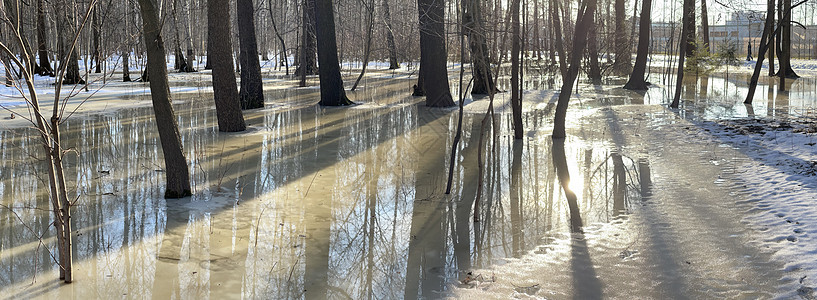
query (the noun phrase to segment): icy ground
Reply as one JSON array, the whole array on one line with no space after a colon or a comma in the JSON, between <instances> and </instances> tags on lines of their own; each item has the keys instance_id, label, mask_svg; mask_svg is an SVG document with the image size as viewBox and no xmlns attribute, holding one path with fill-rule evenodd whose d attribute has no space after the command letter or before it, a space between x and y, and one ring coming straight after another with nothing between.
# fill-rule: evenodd
<instances>
[{"instance_id":1,"label":"icy ground","mask_svg":"<svg viewBox=\"0 0 817 300\"><path fill-rule=\"evenodd\" d=\"M653 193L635 206L629 216L605 224L586 224L584 234L563 234L543 239L542 245L518 258L498 258L490 268L476 269L463 281L450 283L450 296L465 298L592 298L602 296L609 298L792 298L815 299L817 284L817 223L816 132L813 99L800 107L805 112L795 116L767 114L761 117L742 116L725 118L696 116L691 108L674 111L660 105L634 105L591 107L581 102L608 96L609 88L597 94L585 90L572 101L570 142L580 143L589 139L606 138L610 147L629 155L648 159L652 166ZM149 94L148 85L119 83L117 75L105 81L93 80L88 91L66 90L77 95L71 104L85 113L103 113L125 107L151 104L146 100L121 101L131 96ZM206 92L209 76L172 73L173 93ZM25 117L27 113L15 87L2 87L0 91L0 104ZM555 95L550 91L534 91L525 94L535 102L525 105L526 111L547 110ZM817 76L817 60L795 61L794 68L803 76ZM53 78L39 77L36 84L48 102L53 95ZM12 120L5 112L0 115L0 130L26 125L20 118ZM277 78L265 78L268 90L292 87ZM411 76L410 66L390 74L378 72L370 76ZM549 128L531 130L533 141L547 138ZM472 114L483 111L486 103L477 101L467 108ZM737 72L750 72L754 65L748 62L737 68ZM265 73L276 77L282 73L265 64ZM372 67L383 69L383 64L373 63Z\"/></svg>"}]
</instances>

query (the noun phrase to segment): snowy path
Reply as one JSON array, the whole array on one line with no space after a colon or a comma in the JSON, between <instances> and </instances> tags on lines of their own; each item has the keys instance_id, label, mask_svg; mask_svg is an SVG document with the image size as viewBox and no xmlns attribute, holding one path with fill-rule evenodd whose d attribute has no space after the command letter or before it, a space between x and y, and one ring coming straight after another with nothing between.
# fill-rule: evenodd
<instances>
[{"instance_id":1,"label":"snowy path","mask_svg":"<svg viewBox=\"0 0 817 300\"><path fill-rule=\"evenodd\" d=\"M777 182L762 182L773 173L786 171L757 169L757 159L710 132L716 124L709 122L690 122L659 106L621 106L601 109L584 119L582 127L604 129L602 138L626 155L647 158L650 163L653 183L652 196L633 202L632 214L621 220L606 224L587 224L584 235L564 236L518 259L488 270L477 270L485 279L466 288L455 288L453 294L459 298L495 298L526 297L556 299L580 298L653 299L695 299L718 298L741 299L811 297L809 285L817 276L813 275L814 246L806 227L793 225L794 219L813 220L817 215L812 212L797 213L804 204L791 201L806 202L813 201L814 188L801 187L799 192L780 190L798 182L786 182L778 188ZM599 138L597 133L575 130L581 139ZM755 188L747 192L738 180L742 178Z\"/></svg>"}]
</instances>

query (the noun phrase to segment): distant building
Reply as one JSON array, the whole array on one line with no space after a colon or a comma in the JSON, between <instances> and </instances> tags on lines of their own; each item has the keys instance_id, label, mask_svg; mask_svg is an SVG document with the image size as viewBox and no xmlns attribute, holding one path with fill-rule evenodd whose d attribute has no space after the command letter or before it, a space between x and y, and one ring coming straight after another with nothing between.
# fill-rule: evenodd
<instances>
[{"instance_id":1,"label":"distant building","mask_svg":"<svg viewBox=\"0 0 817 300\"><path fill-rule=\"evenodd\" d=\"M729 47L734 47L739 58L744 58L747 53L747 46L751 41L752 49L752 54L756 59L765 21L765 12L748 10L732 12L729 19L722 25L709 25L711 50L715 52L722 51ZM817 59L817 25L808 25L804 28L793 23L792 28L792 58L800 58ZM654 22L651 27L651 41L653 51L659 53L667 53L669 49L677 48L678 38L680 36L681 26L679 22ZM701 30L699 26L697 37L701 39Z\"/></svg>"},{"instance_id":2,"label":"distant building","mask_svg":"<svg viewBox=\"0 0 817 300\"><path fill-rule=\"evenodd\" d=\"M762 36L763 28L765 21L765 12L759 11L738 11L732 13L730 19L726 20L725 25L709 25L711 50L716 52L734 46L736 51L744 56L747 54L747 46L751 41L752 47L752 54L756 57L759 43Z\"/></svg>"}]
</instances>

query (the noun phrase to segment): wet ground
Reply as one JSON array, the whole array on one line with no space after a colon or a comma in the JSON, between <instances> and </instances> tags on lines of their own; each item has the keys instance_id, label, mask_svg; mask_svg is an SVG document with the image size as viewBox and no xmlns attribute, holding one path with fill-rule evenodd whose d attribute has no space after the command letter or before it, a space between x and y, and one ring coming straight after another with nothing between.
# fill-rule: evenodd
<instances>
[{"instance_id":1,"label":"wet ground","mask_svg":"<svg viewBox=\"0 0 817 300\"><path fill-rule=\"evenodd\" d=\"M502 94L479 147L486 98L468 101L451 194L444 194L458 111L425 107L421 99L408 96L412 79L392 79L386 73L367 79L364 90L349 93L358 106L337 109L316 106L319 91L315 87L267 90L267 108L244 112L250 129L242 133L218 133L210 96L204 88L174 94L179 124L192 177L194 197L177 200L163 200L163 162L151 107L128 108L102 115L76 116L64 127L64 143L73 149L66 162L71 194L79 198L74 210L75 284L65 285L56 280L58 271L50 256L54 248L41 165L39 148L28 129L0 131L0 198L11 210L0 207L0 289L7 298L344 298L362 299L463 297L474 298L770 298L788 291L782 263L773 259L770 252L750 244L759 234L742 220L746 210L727 175L748 158L697 129L696 121L753 117L802 119L814 113L817 88L812 78L794 81L785 95L761 84L754 108L741 105L745 79L718 75L691 81L685 86L683 108L674 112L662 106L669 91L658 87L643 95L614 87L582 85L572 102L567 140L555 143L550 137L554 96L547 78L531 78L526 88L542 90L526 93L525 140L513 141L509 111ZM485 161L482 169L477 162L480 153ZM147 101L144 97L120 101Z\"/></svg>"}]
</instances>

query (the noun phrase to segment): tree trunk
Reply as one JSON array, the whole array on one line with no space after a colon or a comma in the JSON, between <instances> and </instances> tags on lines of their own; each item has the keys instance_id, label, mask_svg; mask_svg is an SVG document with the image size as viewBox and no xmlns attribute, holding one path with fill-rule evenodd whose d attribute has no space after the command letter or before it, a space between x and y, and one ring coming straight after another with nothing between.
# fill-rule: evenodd
<instances>
[{"instance_id":1,"label":"tree trunk","mask_svg":"<svg viewBox=\"0 0 817 300\"><path fill-rule=\"evenodd\" d=\"M171 11L175 41L174 45L175 67L178 71L183 72L197 72L193 67L193 59L190 57L185 57L185 53L182 49L182 39L180 36L180 29L179 31L180 23L179 19L177 16L178 0L174 0L172 4L172 11Z\"/></svg>"},{"instance_id":2,"label":"tree trunk","mask_svg":"<svg viewBox=\"0 0 817 300\"><path fill-rule=\"evenodd\" d=\"M591 28L588 34L587 51L585 52L588 57L589 61L589 71L588 76L591 80L593 84L598 85L602 84L602 78L599 60L598 44L597 35L597 29L598 27L595 21L591 23ZM593 17L595 18L596 14L595 13Z\"/></svg>"},{"instance_id":3,"label":"tree trunk","mask_svg":"<svg viewBox=\"0 0 817 300\"><path fill-rule=\"evenodd\" d=\"M694 19L694 0L684 0L683 9L684 7L682 26L682 32L680 38L679 49L679 53L676 82L674 98L670 106L672 108L678 108L681 94L681 89L683 84L684 72L684 62L689 53L690 42L689 40L690 36L689 31L694 31L694 21L690 23L689 19Z\"/></svg>"},{"instance_id":4,"label":"tree trunk","mask_svg":"<svg viewBox=\"0 0 817 300\"><path fill-rule=\"evenodd\" d=\"M157 3L153 0L139 0L143 23L145 43L148 59L147 67L154 78L150 82L151 95L166 168L166 185L165 198L180 198L190 196L191 192L187 162L184 153L174 111L171 102L165 59L165 48L161 34L161 23Z\"/></svg>"},{"instance_id":5,"label":"tree trunk","mask_svg":"<svg viewBox=\"0 0 817 300\"><path fill-rule=\"evenodd\" d=\"M520 85L520 49L521 45L520 24L520 0L513 0L511 3L511 29L512 33L511 58L511 101L513 120L514 138L518 140L523 138L524 132L522 118L522 97Z\"/></svg>"},{"instance_id":6,"label":"tree trunk","mask_svg":"<svg viewBox=\"0 0 817 300\"><path fill-rule=\"evenodd\" d=\"M496 87L492 77L488 58L488 46L487 46L482 9L481 0L467 0L466 5L464 5L463 18L463 33L469 37L469 45L471 57L473 73L473 81L472 94L482 95L487 94L492 94L496 92Z\"/></svg>"},{"instance_id":7,"label":"tree trunk","mask_svg":"<svg viewBox=\"0 0 817 300\"><path fill-rule=\"evenodd\" d=\"M130 50L131 49L127 48L123 51L122 55L123 75L123 82L130 82L132 81L130 77L129 66L129 58Z\"/></svg>"},{"instance_id":8,"label":"tree trunk","mask_svg":"<svg viewBox=\"0 0 817 300\"><path fill-rule=\"evenodd\" d=\"M386 28L386 34L390 65L389 69L397 69L400 67L397 55L396 45L393 32L391 19L390 8L387 0L382 0L383 13L384 21Z\"/></svg>"},{"instance_id":9,"label":"tree trunk","mask_svg":"<svg viewBox=\"0 0 817 300\"><path fill-rule=\"evenodd\" d=\"M212 59L212 75L214 99L216 107L219 131L226 132L246 131L246 125L241 111L232 58L232 45L230 27L230 17L229 0L208 0L208 40L212 40L209 58Z\"/></svg>"},{"instance_id":10,"label":"tree trunk","mask_svg":"<svg viewBox=\"0 0 817 300\"><path fill-rule=\"evenodd\" d=\"M26 53L33 54L30 44L22 27L24 23L19 21L24 17L23 12L19 7L20 3L16 1L5 0L5 15L13 26L10 26L12 30L12 36L19 36L21 44L20 45L20 54L18 57L25 60L26 67L31 68L34 73L39 73L40 69L38 64L34 55L25 55ZM6 68L14 73L6 73L7 80L13 77L19 78L18 79L23 77L22 70L22 66L18 72L14 72L14 66L10 64L12 61L7 61ZM18 24L21 27L17 27ZM11 83L9 80L7 83Z\"/></svg>"},{"instance_id":11,"label":"tree trunk","mask_svg":"<svg viewBox=\"0 0 817 300\"><path fill-rule=\"evenodd\" d=\"M46 10L44 0L37 0L37 40L38 46L39 68L37 74L43 76L47 75L50 76L54 76L54 71L49 60L47 48L46 29L47 29L45 19Z\"/></svg>"},{"instance_id":12,"label":"tree trunk","mask_svg":"<svg viewBox=\"0 0 817 300\"><path fill-rule=\"evenodd\" d=\"M614 6L615 14L615 57L613 71L617 74L626 74L630 71L631 59L630 51L628 43L625 16L625 0L615 0Z\"/></svg>"},{"instance_id":13,"label":"tree trunk","mask_svg":"<svg viewBox=\"0 0 817 300\"><path fill-rule=\"evenodd\" d=\"M279 55L279 59L283 62L286 69L286 75L289 76L289 67L286 49L285 41L283 37L279 31L273 13L276 10L273 10L272 0L268 0L268 6L269 12L271 22L276 35L280 43L281 51Z\"/></svg>"},{"instance_id":14,"label":"tree trunk","mask_svg":"<svg viewBox=\"0 0 817 300\"><path fill-rule=\"evenodd\" d=\"M242 109L264 108L264 102L263 85L255 31L254 12L252 0L238 0L236 8L238 21L240 55L241 69L241 87L239 95Z\"/></svg>"},{"instance_id":15,"label":"tree trunk","mask_svg":"<svg viewBox=\"0 0 817 300\"><path fill-rule=\"evenodd\" d=\"M357 87L362 78L365 74L370 57L373 31L374 23L374 11L375 5L374 0L370 3L366 5L365 1L362 2L367 12L367 25L366 38L362 68L360 73L350 90L354 91Z\"/></svg>"},{"instance_id":16,"label":"tree trunk","mask_svg":"<svg viewBox=\"0 0 817 300\"><path fill-rule=\"evenodd\" d=\"M695 2L693 1L688 1L684 1L683 9L684 13L686 30L684 36L686 41L685 52L685 57L690 57L694 55L696 51L696 45L695 6L694 8Z\"/></svg>"},{"instance_id":17,"label":"tree trunk","mask_svg":"<svg viewBox=\"0 0 817 300\"><path fill-rule=\"evenodd\" d=\"M304 3L302 20L301 53L298 66L295 72L296 75L314 75L318 71L315 59L316 55L316 32L315 28L316 24L316 0L304 0ZM321 22L325 22L325 20L321 20ZM332 35L334 36L334 31Z\"/></svg>"},{"instance_id":18,"label":"tree trunk","mask_svg":"<svg viewBox=\"0 0 817 300\"><path fill-rule=\"evenodd\" d=\"M66 68L62 77L61 84L85 84L85 80L81 76L79 72L78 57L76 49L73 46L74 27L75 21L75 16L73 7L68 7L68 4L62 1L58 1L59 6L57 10L62 12L58 13L59 19L57 24L57 28L59 33L60 59L60 68Z\"/></svg>"},{"instance_id":19,"label":"tree trunk","mask_svg":"<svg viewBox=\"0 0 817 300\"><path fill-rule=\"evenodd\" d=\"M319 21L316 25L317 42L319 66L320 90L321 98L319 104L326 106L339 106L355 104L347 98L343 85L339 64L335 31L334 14L332 0L316 0L315 16Z\"/></svg>"},{"instance_id":20,"label":"tree trunk","mask_svg":"<svg viewBox=\"0 0 817 300\"><path fill-rule=\"evenodd\" d=\"M703 46L706 52L707 53L711 53L710 38L709 34L708 11L706 1L708 0L701 0L701 16L702 30Z\"/></svg>"},{"instance_id":21,"label":"tree trunk","mask_svg":"<svg viewBox=\"0 0 817 300\"><path fill-rule=\"evenodd\" d=\"M650 42L651 20L651 14L652 0L642 0L642 8L639 23L639 37L637 49L637 55L634 67L627 83L625 84L624 88L632 90L648 90L648 85L645 79L645 74Z\"/></svg>"},{"instance_id":22,"label":"tree trunk","mask_svg":"<svg viewBox=\"0 0 817 300\"><path fill-rule=\"evenodd\" d=\"M567 77L567 58L566 54L564 50L563 42L561 21L558 12L559 12L560 0L552 0L550 10L551 8L551 18L554 26L553 31L555 35L555 39L554 43L558 54L560 74L563 78Z\"/></svg>"},{"instance_id":23,"label":"tree trunk","mask_svg":"<svg viewBox=\"0 0 817 300\"><path fill-rule=\"evenodd\" d=\"M184 44L187 49L187 64L189 69L184 71L189 72L197 72L194 67L194 63L196 60L195 48L193 43L192 26L191 24L192 20L190 13L191 9L188 0L182 0L182 25L184 28L183 35Z\"/></svg>"},{"instance_id":24,"label":"tree trunk","mask_svg":"<svg viewBox=\"0 0 817 300\"><path fill-rule=\"evenodd\" d=\"M445 2L437 0L418 0L421 61L419 86L423 91L426 96L426 105L432 107L450 107L455 105L450 90L447 74L447 56L445 40Z\"/></svg>"},{"instance_id":25,"label":"tree trunk","mask_svg":"<svg viewBox=\"0 0 817 300\"><path fill-rule=\"evenodd\" d=\"M782 50L779 54L780 66L780 70L777 76L789 78L800 78L794 71L791 66L791 8L791 0L780 0L783 4L782 14L784 14L781 23L781 48Z\"/></svg>"},{"instance_id":26,"label":"tree trunk","mask_svg":"<svg viewBox=\"0 0 817 300\"><path fill-rule=\"evenodd\" d=\"M769 36L769 42L768 42L771 47L769 47L769 54L768 58L769 62L769 71L768 75L773 76L776 74L774 65L775 53L776 35L773 34ZM774 28L775 19L774 14L775 0L768 0L768 4L767 13L767 20L770 20L772 22L766 24L770 33L775 29ZM770 15L768 11L772 11Z\"/></svg>"},{"instance_id":27,"label":"tree trunk","mask_svg":"<svg viewBox=\"0 0 817 300\"><path fill-rule=\"evenodd\" d=\"M213 46L213 44L208 31L208 35L206 43L207 53L206 57L207 57L205 64L205 70L212 70L212 63L213 59L211 55ZM208 6L209 8L209 4L208 2ZM208 23L209 25L209 21L208 19Z\"/></svg>"},{"instance_id":28,"label":"tree trunk","mask_svg":"<svg viewBox=\"0 0 817 300\"><path fill-rule=\"evenodd\" d=\"M764 25L764 29L759 46L758 58L750 81L748 91L744 103L751 105L752 103L755 92L758 82L762 66L765 56L765 52L770 48L769 45L773 43L772 40L775 34L771 31L774 26L774 0L769 0L767 9L766 20Z\"/></svg>"},{"instance_id":29,"label":"tree trunk","mask_svg":"<svg viewBox=\"0 0 817 300\"><path fill-rule=\"evenodd\" d=\"M98 10L99 9L95 8L92 13L92 32L93 48L92 61L95 67L94 73L101 73L101 65L100 40L100 26L98 14Z\"/></svg>"},{"instance_id":30,"label":"tree trunk","mask_svg":"<svg viewBox=\"0 0 817 300\"><path fill-rule=\"evenodd\" d=\"M573 48L574 54L571 58L571 63L567 72L567 76L564 78L556 107L554 121L554 128L552 136L553 139L564 139L566 136L566 127L565 129L566 114L573 86L578 74L582 58L580 54L584 52L587 41L587 36L593 21L593 16L595 13L597 0L587 0L580 8L578 12L573 42Z\"/></svg>"}]
</instances>

